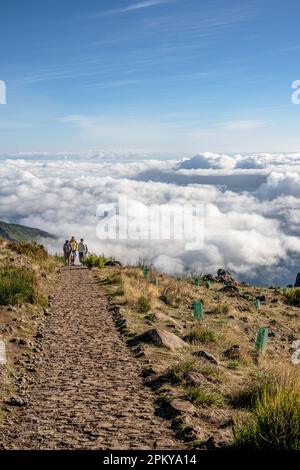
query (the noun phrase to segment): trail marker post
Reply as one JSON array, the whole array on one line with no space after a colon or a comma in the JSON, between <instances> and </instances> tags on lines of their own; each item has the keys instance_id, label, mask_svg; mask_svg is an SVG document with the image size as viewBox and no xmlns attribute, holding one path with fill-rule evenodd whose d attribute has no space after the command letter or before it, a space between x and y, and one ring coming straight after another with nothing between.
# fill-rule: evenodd
<instances>
[{"instance_id":1,"label":"trail marker post","mask_svg":"<svg viewBox=\"0 0 300 470\"><path fill-rule=\"evenodd\" d=\"M257 333L255 347L258 352L262 352L264 353L266 351L268 343L268 328L264 327L260 327Z\"/></svg>"},{"instance_id":2,"label":"trail marker post","mask_svg":"<svg viewBox=\"0 0 300 470\"><path fill-rule=\"evenodd\" d=\"M195 301L193 306L194 312L194 318L197 320L204 320L204 316L203 305L202 301L198 300L196 301Z\"/></svg>"},{"instance_id":3,"label":"trail marker post","mask_svg":"<svg viewBox=\"0 0 300 470\"><path fill-rule=\"evenodd\" d=\"M261 302L259 298L256 298L254 302L256 308L259 309L261 308Z\"/></svg>"},{"instance_id":4,"label":"trail marker post","mask_svg":"<svg viewBox=\"0 0 300 470\"><path fill-rule=\"evenodd\" d=\"M143 272L144 277L145 279L148 278L150 272L149 268L145 268Z\"/></svg>"}]
</instances>

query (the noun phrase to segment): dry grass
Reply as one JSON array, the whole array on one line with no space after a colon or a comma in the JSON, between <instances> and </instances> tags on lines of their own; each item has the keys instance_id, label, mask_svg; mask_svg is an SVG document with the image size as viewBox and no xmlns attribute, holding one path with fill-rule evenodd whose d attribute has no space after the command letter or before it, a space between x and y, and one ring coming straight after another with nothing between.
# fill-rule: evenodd
<instances>
[{"instance_id":1,"label":"dry grass","mask_svg":"<svg viewBox=\"0 0 300 470\"><path fill-rule=\"evenodd\" d=\"M233 446L240 448L266 450L300 450L300 380L298 374L296 375L294 369L278 367L273 371L276 382L263 387L252 403L252 414L247 423L236 426L234 436Z\"/></svg>"},{"instance_id":2,"label":"dry grass","mask_svg":"<svg viewBox=\"0 0 300 470\"><path fill-rule=\"evenodd\" d=\"M210 308L210 313L216 315L228 315L230 311L230 306L226 303L220 303L213 305L211 309Z\"/></svg>"},{"instance_id":3,"label":"dry grass","mask_svg":"<svg viewBox=\"0 0 300 470\"><path fill-rule=\"evenodd\" d=\"M192 287L187 282L183 281L182 282L174 279L170 279L165 282L161 290L160 297L165 304L174 308L178 308L180 305L184 304L191 303L192 297Z\"/></svg>"},{"instance_id":4,"label":"dry grass","mask_svg":"<svg viewBox=\"0 0 300 470\"><path fill-rule=\"evenodd\" d=\"M157 287L152 284L150 284L148 280L144 278L142 274L139 276L122 276L122 282L124 294L123 299L123 303L133 309L137 311L141 311L142 307L142 302L145 307L146 304L152 308L156 306L158 295L158 291ZM147 313L150 309L146 309L143 313Z\"/></svg>"},{"instance_id":5,"label":"dry grass","mask_svg":"<svg viewBox=\"0 0 300 470\"><path fill-rule=\"evenodd\" d=\"M202 343L205 344L213 343L217 342L219 337L217 333L215 331L208 327L200 325L196 325L189 331L186 337L186 339L190 342L194 344Z\"/></svg>"},{"instance_id":6,"label":"dry grass","mask_svg":"<svg viewBox=\"0 0 300 470\"><path fill-rule=\"evenodd\" d=\"M156 273L159 283L158 287L151 284L151 275L145 280L141 268L123 268L116 271L122 275L124 292L125 308L129 330L134 334L144 331L148 326L148 315L139 314L139 298L143 297L151 302L151 307L176 320L179 326L180 336L184 339L189 339L190 346L185 355L147 345L144 350L145 356L139 359L154 368L157 379L164 378L158 386L158 393L164 388L172 391L172 396L189 399L196 405L207 409L201 411L201 418L194 416L195 429L208 428L211 434L220 430L218 423L210 419L218 406L217 414L229 416L237 423L236 417L247 418L244 423L240 422L236 430L250 426L248 416L255 418L256 403L260 400L266 409L266 402L271 403L272 383L278 387L284 372L277 364L271 368L270 363L278 361L279 356L285 368L290 363L289 338L297 335L299 311L297 306L288 306L282 293L269 289L263 289L240 285L239 294L222 292L218 283L214 283L210 289L192 284L190 279L177 279ZM268 349L264 356L258 356L255 352L255 339L258 328L269 324L276 334L269 338ZM204 349L219 358L219 367L192 355L200 344L209 344ZM204 302L204 321L200 323L194 321L192 305L194 301L200 299ZM262 294L267 296L263 306L258 312L253 305L253 299ZM236 356L231 356L223 353L233 346L238 346ZM287 410L287 400L282 398L285 392L276 400ZM172 325L165 322L164 328L174 333ZM154 326L161 325L155 317L150 319ZM196 376L188 376L193 373L201 374L204 378L198 377L199 385ZM297 401L294 397L290 411ZM276 408L275 401L269 410Z\"/></svg>"},{"instance_id":7,"label":"dry grass","mask_svg":"<svg viewBox=\"0 0 300 470\"><path fill-rule=\"evenodd\" d=\"M292 288L294 289L289 289L288 291L284 293L285 301L290 305L300 306L300 288Z\"/></svg>"}]
</instances>

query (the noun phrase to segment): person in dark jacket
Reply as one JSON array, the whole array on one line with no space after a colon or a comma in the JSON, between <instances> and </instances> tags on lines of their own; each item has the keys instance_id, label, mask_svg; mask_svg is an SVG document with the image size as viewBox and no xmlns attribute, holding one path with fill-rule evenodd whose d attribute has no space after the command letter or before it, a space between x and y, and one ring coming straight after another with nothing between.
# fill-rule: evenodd
<instances>
[{"instance_id":1,"label":"person in dark jacket","mask_svg":"<svg viewBox=\"0 0 300 470\"><path fill-rule=\"evenodd\" d=\"M68 267L70 264L70 260L72 249L72 248L71 244L69 240L66 240L63 246L63 250L65 262L65 263Z\"/></svg>"}]
</instances>

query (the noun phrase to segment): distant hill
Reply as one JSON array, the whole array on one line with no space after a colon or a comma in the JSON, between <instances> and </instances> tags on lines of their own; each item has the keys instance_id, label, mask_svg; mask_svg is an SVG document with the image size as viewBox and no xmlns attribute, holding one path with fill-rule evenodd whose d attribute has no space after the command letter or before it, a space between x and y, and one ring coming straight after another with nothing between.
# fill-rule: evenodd
<instances>
[{"instance_id":1,"label":"distant hill","mask_svg":"<svg viewBox=\"0 0 300 470\"><path fill-rule=\"evenodd\" d=\"M30 241L35 240L39 238L56 238L52 234L38 229L16 224L11 224L4 222L0 221L0 236L8 240L15 241Z\"/></svg>"}]
</instances>

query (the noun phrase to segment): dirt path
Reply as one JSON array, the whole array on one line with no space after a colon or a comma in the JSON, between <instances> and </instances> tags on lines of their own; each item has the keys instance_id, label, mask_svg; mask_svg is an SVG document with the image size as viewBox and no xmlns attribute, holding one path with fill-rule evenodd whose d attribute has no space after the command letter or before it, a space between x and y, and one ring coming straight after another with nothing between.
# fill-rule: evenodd
<instances>
[{"instance_id":1,"label":"dirt path","mask_svg":"<svg viewBox=\"0 0 300 470\"><path fill-rule=\"evenodd\" d=\"M154 399L151 393L143 384L139 374L139 366L116 330L112 319L106 308L106 301L94 280L91 272L87 270L77 269L64 272L60 277L50 311L51 315L47 319L44 332L42 357L31 375L33 379L26 391L25 399L28 406L14 409L9 419L10 424L0 436L0 443L7 449L178 449L181 445L173 436L167 422L154 415Z\"/></svg>"}]
</instances>

